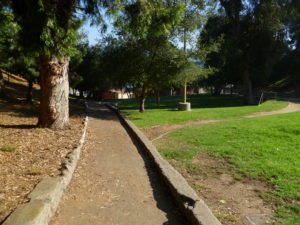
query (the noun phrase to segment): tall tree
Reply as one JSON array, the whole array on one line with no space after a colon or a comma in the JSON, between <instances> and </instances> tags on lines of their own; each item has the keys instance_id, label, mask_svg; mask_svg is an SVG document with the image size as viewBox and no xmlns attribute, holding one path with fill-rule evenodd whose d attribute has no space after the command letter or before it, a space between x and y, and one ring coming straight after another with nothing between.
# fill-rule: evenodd
<instances>
[{"instance_id":1,"label":"tall tree","mask_svg":"<svg viewBox=\"0 0 300 225\"><path fill-rule=\"evenodd\" d=\"M173 4L171 0L158 1L152 0L150 1L138 0L125 2L124 11L116 21L115 25L122 39L130 43L126 48L127 52L128 53L132 54L132 58L136 59L136 64L132 63L130 67L135 69L135 71L139 71L138 75L130 82L133 82L135 86L139 88L140 96L140 112L144 112L144 104L146 96L150 89L158 89L159 80L168 80L168 74L164 72L174 67L179 57L174 54L174 48L170 45L169 40L171 35L181 24L184 14L184 4ZM166 68L159 67L167 61L169 65L166 62ZM151 79L156 81L157 85L154 87L155 83L151 82ZM166 60L163 59L162 55L165 55ZM174 58L174 63L170 60ZM158 67L162 71L158 72ZM169 75L174 74L175 73L169 73ZM161 62L158 61L159 58Z\"/></svg>"},{"instance_id":2,"label":"tall tree","mask_svg":"<svg viewBox=\"0 0 300 225\"><path fill-rule=\"evenodd\" d=\"M186 57L180 71L178 71L177 76L174 78L173 83L177 85L185 87L184 88L184 95L183 103L186 103L186 99L187 85L201 77L203 78L206 77L207 73L207 71L205 71L205 69L198 65L194 62L186 60Z\"/></svg>"},{"instance_id":3,"label":"tall tree","mask_svg":"<svg viewBox=\"0 0 300 225\"><path fill-rule=\"evenodd\" d=\"M76 68L71 68L72 74L76 73L81 79L74 87L79 90L82 98L83 96L83 92L87 92L89 96L97 99L101 99L103 93L111 87L112 79L112 74L104 70L103 65L105 60L103 57L103 51L104 51L102 46L100 44L91 47L85 46L87 47L81 49L82 55L82 61L78 64ZM74 61L74 56L71 60L71 62ZM116 67L116 65L113 66Z\"/></svg>"},{"instance_id":4,"label":"tall tree","mask_svg":"<svg viewBox=\"0 0 300 225\"><path fill-rule=\"evenodd\" d=\"M249 1L235 0L220 0L220 4L224 10L226 19L224 25L221 29L227 28L222 35L224 36L223 48L223 52L225 55L227 65L232 65L231 69L235 70L235 73L241 74L240 79L241 78L244 88L245 104L253 104L253 82L261 82L270 75L275 62L274 54L276 54L278 39L282 31L280 1L278 0L253 0Z\"/></svg>"},{"instance_id":5,"label":"tall tree","mask_svg":"<svg viewBox=\"0 0 300 225\"><path fill-rule=\"evenodd\" d=\"M186 61L184 54L170 43L168 40L158 40L158 43L140 39L142 40L126 41L127 42L122 41L118 44L109 47L105 49L102 58L104 73L109 73L112 80L117 81L113 83L122 87L130 86L134 87L136 92L139 96L139 112L145 112L145 99L148 94L159 89L164 86L170 86L176 76L181 70Z\"/></svg>"},{"instance_id":6,"label":"tall tree","mask_svg":"<svg viewBox=\"0 0 300 225\"><path fill-rule=\"evenodd\" d=\"M55 129L63 129L69 127L69 104L68 100L69 92L69 85L68 74L69 58L72 54L74 45L76 40L76 30L80 27L81 21L78 11L80 10L89 15L96 15L99 11L100 0L58 0L54 1L50 0L25 0L21 1L17 0L11 0L13 12L17 21L20 26L20 43L26 51L35 52L39 52L41 93L38 125L41 127L47 127Z\"/></svg>"},{"instance_id":7,"label":"tall tree","mask_svg":"<svg viewBox=\"0 0 300 225\"><path fill-rule=\"evenodd\" d=\"M185 11L183 20L180 28L179 31L180 36L183 43L183 50L185 53L187 58L189 57L187 53L187 45L193 33L197 28L199 29L202 24L202 17L201 12L204 8L204 1L202 0L184 0L180 2L183 2L185 6ZM183 87L183 103L186 103L187 95L187 82L189 82L187 78L192 74L188 73L189 74L188 76L187 73L182 75L184 76L183 83L181 84Z\"/></svg>"}]
</instances>

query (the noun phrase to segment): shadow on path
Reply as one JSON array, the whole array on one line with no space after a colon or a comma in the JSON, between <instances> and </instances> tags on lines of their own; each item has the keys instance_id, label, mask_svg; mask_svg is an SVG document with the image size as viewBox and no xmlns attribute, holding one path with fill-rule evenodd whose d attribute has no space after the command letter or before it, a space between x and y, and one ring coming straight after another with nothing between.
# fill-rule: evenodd
<instances>
[{"instance_id":1,"label":"shadow on path","mask_svg":"<svg viewBox=\"0 0 300 225\"><path fill-rule=\"evenodd\" d=\"M145 164L145 166L151 185L153 189L153 194L155 199L157 203L157 207L166 213L168 221L161 225L188 225L187 221L184 215L180 211L169 190L160 175L153 162L143 148L133 136L123 123L121 122L122 125L129 135L132 141L136 147Z\"/></svg>"},{"instance_id":2,"label":"shadow on path","mask_svg":"<svg viewBox=\"0 0 300 225\"><path fill-rule=\"evenodd\" d=\"M163 225L188 225L187 221L184 215L180 211L172 197L171 194L152 161L141 145L138 142L131 134L131 133L122 122L120 122L116 114L108 109L106 110L101 110L101 113L99 113L99 105L95 103L89 103L89 107L88 112L90 117L97 118L103 120L108 120L119 121L123 127L127 132L132 142L135 146L139 154L143 160L152 189L154 198L156 202L156 206L166 214L167 220L161 224Z\"/></svg>"}]
</instances>

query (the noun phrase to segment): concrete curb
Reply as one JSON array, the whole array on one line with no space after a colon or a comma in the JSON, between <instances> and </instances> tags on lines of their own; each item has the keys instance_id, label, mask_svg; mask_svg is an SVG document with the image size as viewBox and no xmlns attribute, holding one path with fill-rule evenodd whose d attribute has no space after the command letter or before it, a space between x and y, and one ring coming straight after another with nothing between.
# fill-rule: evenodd
<instances>
[{"instance_id":1,"label":"concrete curb","mask_svg":"<svg viewBox=\"0 0 300 225\"><path fill-rule=\"evenodd\" d=\"M63 166L62 176L58 177L48 177L41 180L34 189L28 196L31 200L28 202L18 206L8 217L3 223L2 225L48 225L52 217L56 210L64 191L70 182L78 162L85 139L88 121L87 115L84 121L84 126L82 135L80 139L79 144L74 150L67 155L67 160Z\"/></svg>"},{"instance_id":2,"label":"concrete curb","mask_svg":"<svg viewBox=\"0 0 300 225\"><path fill-rule=\"evenodd\" d=\"M117 114L120 120L125 126L142 147L146 150L148 154L153 161L158 170L171 192L181 210L187 217L191 225L221 225L221 224L208 207L202 199L200 199L196 193L187 182L182 175L173 168L167 161L163 159L149 139L130 121L123 116L116 107L106 104L107 107Z\"/></svg>"}]
</instances>

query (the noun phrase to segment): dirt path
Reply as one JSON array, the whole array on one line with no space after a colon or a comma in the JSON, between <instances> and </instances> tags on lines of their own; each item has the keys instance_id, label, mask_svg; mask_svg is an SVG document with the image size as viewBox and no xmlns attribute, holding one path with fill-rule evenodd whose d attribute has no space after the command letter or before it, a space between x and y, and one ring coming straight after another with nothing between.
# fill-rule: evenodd
<instances>
[{"instance_id":1,"label":"dirt path","mask_svg":"<svg viewBox=\"0 0 300 225\"><path fill-rule=\"evenodd\" d=\"M173 203L167 190L149 161L145 155L141 152L139 147L133 142L115 115L104 107L94 104L90 104L91 109L89 113L90 118L89 123L87 144L84 150L76 172L70 185L64 196L51 225L139 225L182 225L186 224L183 217Z\"/></svg>"},{"instance_id":2,"label":"dirt path","mask_svg":"<svg viewBox=\"0 0 300 225\"><path fill-rule=\"evenodd\" d=\"M206 120L190 121L186 123L182 124L167 124L146 128L141 129L151 141L155 141L176 130L182 128L199 125L211 123L220 122L226 120L231 120L229 119L223 119L219 120ZM255 113L251 115L243 117L244 118L251 118L265 116L277 114L282 114L292 112L300 111L300 103L289 102L288 106L285 108L279 110L267 112L261 112Z\"/></svg>"},{"instance_id":3,"label":"dirt path","mask_svg":"<svg viewBox=\"0 0 300 225\"><path fill-rule=\"evenodd\" d=\"M289 102L288 106L282 109L268 112L261 112L255 113L251 115L247 116L244 117L246 118L251 118L265 116L279 114L281 114L293 112L300 111L300 103L290 102Z\"/></svg>"}]
</instances>

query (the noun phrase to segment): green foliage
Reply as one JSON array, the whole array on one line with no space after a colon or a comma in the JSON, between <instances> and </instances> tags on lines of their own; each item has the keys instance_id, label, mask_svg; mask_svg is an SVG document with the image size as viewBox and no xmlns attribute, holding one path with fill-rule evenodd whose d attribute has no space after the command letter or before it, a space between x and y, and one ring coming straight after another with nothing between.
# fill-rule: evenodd
<instances>
[{"instance_id":1,"label":"green foliage","mask_svg":"<svg viewBox=\"0 0 300 225\"><path fill-rule=\"evenodd\" d=\"M148 39L153 37L166 36L170 35L174 30L175 28L179 26L183 18L184 12L184 4L178 4L172 5L168 4L167 5L168 1L138 0L133 2L125 3L123 12L120 14L115 23L115 26L119 28L119 33L125 36L129 35L138 38Z\"/></svg>"},{"instance_id":2,"label":"green foliage","mask_svg":"<svg viewBox=\"0 0 300 225\"><path fill-rule=\"evenodd\" d=\"M296 49L294 50L286 53L282 59L277 63L272 74L272 76L270 80L271 84L269 87L272 90L280 91L287 90L295 90L299 88L300 82L300 76L299 78L300 69L299 64L300 66L300 51Z\"/></svg>"},{"instance_id":3,"label":"green foliage","mask_svg":"<svg viewBox=\"0 0 300 225\"><path fill-rule=\"evenodd\" d=\"M285 51L283 38L284 36L284 27L282 23L282 16L283 10L280 6L281 2L277 0L250 1L220 0L221 5L220 12L209 18L202 32L198 42L199 53L204 59L206 67L216 68L214 75L208 78L205 82L212 86L231 84L239 85L243 84L247 87L245 76L249 75L249 82L255 87L266 87L275 65L280 59Z\"/></svg>"},{"instance_id":4,"label":"green foliage","mask_svg":"<svg viewBox=\"0 0 300 225\"><path fill-rule=\"evenodd\" d=\"M197 0L177 0L172 2L174 3L172 4L183 4L184 8L184 15L180 25L176 30L177 31L173 34L183 43L184 47L184 51L186 51L186 46L188 42L193 48L194 31L201 28L205 22L210 10L210 6L214 5L215 1Z\"/></svg>"},{"instance_id":5,"label":"green foliage","mask_svg":"<svg viewBox=\"0 0 300 225\"><path fill-rule=\"evenodd\" d=\"M111 81L112 75L107 71L105 71L104 62L103 56L104 52L103 48L100 44L95 46L89 47L87 42L84 40L77 45L77 53L71 57L70 66L70 84L72 88L87 92L95 98L100 99L103 92L111 87L112 79Z\"/></svg>"},{"instance_id":6,"label":"green foliage","mask_svg":"<svg viewBox=\"0 0 300 225\"><path fill-rule=\"evenodd\" d=\"M191 8L187 6L187 2L169 1L152 1L138 0L133 2L129 1L124 5L124 9L117 20L115 24L118 29L118 33L122 36L123 40L129 43L124 52L128 53L122 62L125 65L128 61L126 73L130 74L130 80L128 83L138 89L140 93L141 99L145 99L145 95L154 89L157 93L161 88L169 86L173 83L178 83L185 80L188 82L200 75L197 67L187 61L186 52L181 52L169 43L177 32L181 29L184 23L185 30L195 25L191 21L190 16L195 20L194 14L192 16L186 11ZM194 4L202 1L192 1ZM186 24L189 19L190 25ZM196 14L199 15L197 7ZM118 55L123 55L120 51Z\"/></svg>"},{"instance_id":7,"label":"green foliage","mask_svg":"<svg viewBox=\"0 0 300 225\"><path fill-rule=\"evenodd\" d=\"M38 77L38 66L36 58L37 55L28 53L18 45L17 40L18 34L20 27L14 22L14 16L7 8L0 11L0 43L0 67L10 72L20 75L26 79L32 81Z\"/></svg>"},{"instance_id":8,"label":"green foliage","mask_svg":"<svg viewBox=\"0 0 300 225\"><path fill-rule=\"evenodd\" d=\"M24 52L20 51L18 51L17 54L18 54L16 58L13 59L13 62L12 67L9 71L20 75L24 78L29 81L33 81L37 79L39 75L39 67L37 62L37 58L35 55L25 54Z\"/></svg>"},{"instance_id":9,"label":"green foliage","mask_svg":"<svg viewBox=\"0 0 300 225\"><path fill-rule=\"evenodd\" d=\"M153 90L156 90L166 86L170 86L176 74L180 72L185 62L185 58L184 54L173 46L165 39L159 38L148 40L142 40L122 42L121 41L104 49L104 52L102 60L105 72L110 74L112 80L116 80L115 85L124 86L128 85L132 86L138 90L142 90L146 94Z\"/></svg>"},{"instance_id":10,"label":"green foliage","mask_svg":"<svg viewBox=\"0 0 300 225\"><path fill-rule=\"evenodd\" d=\"M21 27L19 40L21 47L22 45L26 51L37 52L43 55L48 56L52 55L59 56L71 56L74 52L74 45L76 44L77 36L77 31L82 24L84 18L81 14L82 11L86 15L95 17L100 20L99 6L102 4L102 1L94 0L93 1L87 0L80 1L76 0L58 0L54 1L50 0L26 0L22 1L16 0L12 0L12 8L17 22Z\"/></svg>"},{"instance_id":11,"label":"green foliage","mask_svg":"<svg viewBox=\"0 0 300 225\"><path fill-rule=\"evenodd\" d=\"M16 38L19 28L15 22L14 24L14 18L12 13L7 11L3 10L2 11L0 7L0 60L0 68L3 68L7 70L10 70L12 66L13 62L13 55L14 57L13 50L15 49L16 45Z\"/></svg>"},{"instance_id":12,"label":"green foliage","mask_svg":"<svg viewBox=\"0 0 300 225\"><path fill-rule=\"evenodd\" d=\"M200 78L203 78L207 76L208 72L209 71L204 68L191 61L186 60L182 70L178 72L178 73L173 82L175 84L181 86L185 84L188 84Z\"/></svg>"},{"instance_id":13,"label":"green foliage","mask_svg":"<svg viewBox=\"0 0 300 225\"><path fill-rule=\"evenodd\" d=\"M79 68L81 67L85 57L89 48L89 44L84 35L82 35L75 48L76 50L70 59L69 70L69 75L70 87L75 88L76 88L79 83L83 81L84 71L83 71Z\"/></svg>"}]
</instances>

